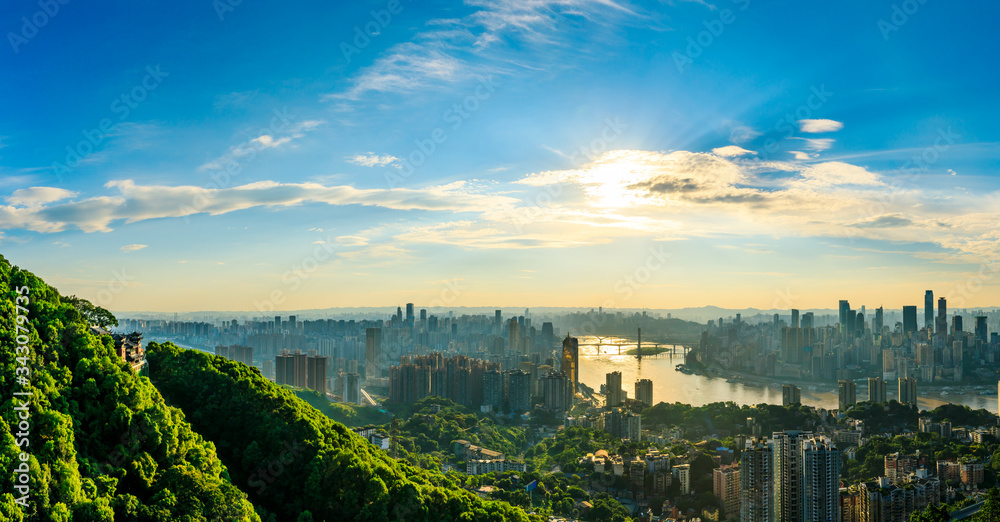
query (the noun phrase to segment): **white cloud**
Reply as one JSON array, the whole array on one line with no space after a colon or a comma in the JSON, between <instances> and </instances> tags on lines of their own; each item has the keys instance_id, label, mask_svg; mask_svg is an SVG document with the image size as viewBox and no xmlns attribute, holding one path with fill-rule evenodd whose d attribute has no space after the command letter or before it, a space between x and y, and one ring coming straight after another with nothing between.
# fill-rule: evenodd
<instances>
[{"instance_id":1,"label":"white cloud","mask_svg":"<svg viewBox=\"0 0 1000 522\"><path fill-rule=\"evenodd\" d=\"M148 245L142 244L130 244L121 247L120 250L127 253L137 251L148 247Z\"/></svg>"},{"instance_id":2,"label":"white cloud","mask_svg":"<svg viewBox=\"0 0 1000 522\"><path fill-rule=\"evenodd\" d=\"M358 165L368 167L379 167L388 165L398 161L400 159L389 154L380 155L370 152L363 154L357 154L347 158L348 162Z\"/></svg>"},{"instance_id":3,"label":"white cloud","mask_svg":"<svg viewBox=\"0 0 1000 522\"><path fill-rule=\"evenodd\" d=\"M53 202L75 197L77 193L65 189L52 187L31 187L14 191L12 195L5 198L9 204L19 206L34 206Z\"/></svg>"},{"instance_id":4,"label":"white cloud","mask_svg":"<svg viewBox=\"0 0 1000 522\"><path fill-rule=\"evenodd\" d=\"M883 184L879 176L861 167L841 162L825 162L810 167L801 172L802 176L812 183L825 186L840 185L859 185L878 186Z\"/></svg>"},{"instance_id":5,"label":"white cloud","mask_svg":"<svg viewBox=\"0 0 1000 522\"><path fill-rule=\"evenodd\" d=\"M0 229L25 229L41 232L54 232L76 227L87 232L110 231L112 224L122 221L129 223L150 219L187 216L202 213L215 215L259 207L284 207L308 203L376 206L391 209L460 212L481 212L485 209L512 206L517 200L504 196L484 195L471 190L462 182L422 189L359 189L349 186L326 186L316 183L281 183L267 181L226 188L214 189L195 186L175 186L137 185L131 180L110 181L106 186L120 191L117 196L99 196L72 202L35 206L0 206Z\"/></svg>"},{"instance_id":6,"label":"white cloud","mask_svg":"<svg viewBox=\"0 0 1000 522\"><path fill-rule=\"evenodd\" d=\"M804 119L798 121L801 132L810 133L823 133L839 131L844 127L843 123L834 120L826 119Z\"/></svg>"},{"instance_id":7,"label":"white cloud","mask_svg":"<svg viewBox=\"0 0 1000 522\"><path fill-rule=\"evenodd\" d=\"M750 154L751 155L757 153L735 145L730 145L712 149L712 153L718 156L727 157L736 157Z\"/></svg>"},{"instance_id":8,"label":"white cloud","mask_svg":"<svg viewBox=\"0 0 1000 522\"><path fill-rule=\"evenodd\" d=\"M788 151L788 153L793 155L794 159L802 161L813 159L813 155L805 152L799 151Z\"/></svg>"}]
</instances>

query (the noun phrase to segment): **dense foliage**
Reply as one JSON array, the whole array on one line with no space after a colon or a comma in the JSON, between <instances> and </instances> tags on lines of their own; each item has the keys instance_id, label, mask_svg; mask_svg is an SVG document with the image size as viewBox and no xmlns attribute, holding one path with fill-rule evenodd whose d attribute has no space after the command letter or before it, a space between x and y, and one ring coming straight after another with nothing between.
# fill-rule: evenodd
<instances>
[{"instance_id":1,"label":"dense foliage","mask_svg":"<svg viewBox=\"0 0 1000 522\"><path fill-rule=\"evenodd\" d=\"M398 440L402 449L410 453L431 453L438 452L447 453L453 451L453 442L459 439L466 440L475 445L502 452L509 457L518 457L527 445L525 430L502 423L504 418L497 418L470 410L446 398L430 396L408 406L405 411L405 421L400 423L397 430Z\"/></svg>"},{"instance_id":2,"label":"dense foliage","mask_svg":"<svg viewBox=\"0 0 1000 522\"><path fill-rule=\"evenodd\" d=\"M244 485L254 503L269 511L273 520L297 520L301 515L317 520L381 521L386 520L426 521L464 520L491 521L531 519L522 511L504 503L484 501L463 489L456 477L429 472L396 461L343 426L304 403L290 391L264 379L256 369L220 357L163 344L150 343L151 376L163 394L186 413L195 429L217 445L220 457L227 465L235 484Z\"/></svg>"},{"instance_id":3,"label":"dense foliage","mask_svg":"<svg viewBox=\"0 0 1000 522\"><path fill-rule=\"evenodd\" d=\"M785 406L768 404L760 404L755 406L739 405L733 402L721 402L698 406L679 403L666 403L662 402L642 410L642 423L645 428L678 426L683 427L685 435L736 433L751 433L748 418L761 427L760 433L765 436L769 436L771 432L789 429L813 429L825 421L814 409L798 405Z\"/></svg>"},{"instance_id":4,"label":"dense foliage","mask_svg":"<svg viewBox=\"0 0 1000 522\"><path fill-rule=\"evenodd\" d=\"M212 444L193 431L180 411L167 405L148 379L136 375L116 354L110 336L96 337L89 331L89 324L113 325L102 310L76 298L65 298L31 273L12 266L0 256L0 397L4 397L0 412L0 520L136 520L165 521L188 520L260 520L244 493L233 485ZM19 431L14 391L31 391L29 447L18 448L15 435ZM30 455L30 497L20 504L13 493L22 448ZM31 354L22 360L30 370L30 384L17 380L15 370L22 362L15 359L16 336L26 327ZM18 325L17 313L26 314L28 324ZM15 298L27 294L28 300Z\"/></svg>"},{"instance_id":5,"label":"dense foliage","mask_svg":"<svg viewBox=\"0 0 1000 522\"><path fill-rule=\"evenodd\" d=\"M334 403L314 390L299 388L292 388L295 395L304 401L335 421L350 427L359 427L371 425L380 425L388 423L391 419L390 415L374 407L362 406L346 403Z\"/></svg>"}]
</instances>

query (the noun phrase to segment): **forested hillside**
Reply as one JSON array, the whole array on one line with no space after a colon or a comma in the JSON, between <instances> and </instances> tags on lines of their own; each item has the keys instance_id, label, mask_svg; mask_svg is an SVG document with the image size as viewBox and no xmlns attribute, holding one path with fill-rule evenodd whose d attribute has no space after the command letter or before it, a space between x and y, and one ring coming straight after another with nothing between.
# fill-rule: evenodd
<instances>
[{"instance_id":1,"label":"forested hillside","mask_svg":"<svg viewBox=\"0 0 1000 522\"><path fill-rule=\"evenodd\" d=\"M95 315L93 305L62 296L30 272L14 267L0 256L0 419L0 520L86 520L139 520L148 521L209 520L260 520L247 496L230 482L227 470L216 456L215 446L193 431L180 411L167 405L147 378L137 376L115 353L111 337L97 337L90 332L87 317L108 317L104 310ZM29 469L26 495L14 488L22 483L17 469L25 455ZM18 335L23 335L20 346L29 347L22 354L16 351ZM25 420L24 398L30 399Z\"/></svg>"},{"instance_id":2,"label":"forested hillside","mask_svg":"<svg viewBox=\"0 0 1000 522\"><path fill-rule=\"evenodd\" d=\"M219 357L165 344L150 343L151 378L170 402L184 410L196 430L214 442L235 483L245 489L254 503L277 515L276 520L441 521L530 521L528 514L505 503L484 501L462 489L458 480L397 462L341 424L330 419L295 396L293 392L268 381L256 369Z\"/></svg>"}]
</instances>

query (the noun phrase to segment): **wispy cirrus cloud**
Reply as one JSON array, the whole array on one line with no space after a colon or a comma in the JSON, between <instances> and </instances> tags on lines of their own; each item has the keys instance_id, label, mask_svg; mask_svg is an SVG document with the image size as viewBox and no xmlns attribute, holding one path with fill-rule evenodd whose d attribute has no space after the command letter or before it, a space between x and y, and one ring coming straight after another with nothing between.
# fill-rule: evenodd
<instances>
[{"instance_id":1,"label":"wispy cirrus cloud","mask_svg":"<svg viewBox=\"0 0 1000 522\"><path fill-rule=\"evenodd\" d=\"M306 120L282 129L272 129L249 136L245 141L233 146L225 153L199 166L198 170L204 171L224 169L233 162L248 161L264 150L281 148L302 138L308 133L322 126L325 122L321 120Z\"/></svg>"},{"instance_id":2,"label":"wispy cirrus cloud","mask_svg":"<svg viewBox=\"0 0 1000 522\"><path fill-rule=\"evenodd\" d=\"M609 24L623 17L639 16L634 10L612 0L467 0L466 4L476 9L472 13L461 18L428 20L425 30L416 33L410 41L392 46L351 79L347 88L323 96L326 101L358 101L370 93L411 93L435 87L446 87L484 75L509 72L517 68L533 68L531 62L537 61L538 53L523 53L522 44L536 47L557 45L564 40L568 26L561 22L567 17L582 18L593 24ZM519 58L513 59L502 52L487 52L509 41L517 41L518 45L508 45L506 51L513 49ZM549 68L551 64L540 64L539 69ZM350 110L350 105L341 105L341 110Z\"/></svg>"},{"instance_id":3,"label":"wispy cirrus cloud","mask_svg":"<svg viewBox=\"0 0 1000 522\"><path fill-rule=\"evenodd\" d=\"M480 194L470 189L462 182L422 189L359 189L349 186L326 186L315 183L281 183L267 181L226 188L208 188L193 186L138 185L131 180L119 180L106 183L107 188L117 189L118 195L93 197L68 202L30 205L14 204L0 207L0 229L25 229L38 232L57 232L75 227L86 232L110 231L113 224L121 222L129 223L151 219L181 217L202 213L215 215L259 207L284 207L310 203L375 206L389 209L461 212L478 212L485 209L512 205L516 200L505 196ZM205 202L192 209L192 201Z\"/></svg>"}]
</instances>

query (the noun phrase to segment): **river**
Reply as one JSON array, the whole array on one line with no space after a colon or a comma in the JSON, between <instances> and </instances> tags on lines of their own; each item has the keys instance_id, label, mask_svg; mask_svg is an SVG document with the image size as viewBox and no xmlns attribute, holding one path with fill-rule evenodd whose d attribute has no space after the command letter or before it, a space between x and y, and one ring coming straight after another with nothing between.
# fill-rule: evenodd
<instances>
[{"instance_id":1,"label":"river","mask_svg":"<svg viewBox=\"0 0 1000 522\"><path fill-rule=\"evenodd\" d=\"M606 374L615 371L622 371L622 385L630 398L634 398L634 382L639 379L653 380L653 402L679 402L698 406L716 402L732 401L738 404L754 405L761 403L782 404L781 378L774 378L762 384L760 378L754 377L757 383L727 382L727 379L685 374L675 370L676 365L684 362L683 346L674 345L676 353L666 353L656 356L644 356L640 362L634 355L624 355L627 350L636 348L635 339L604 338L598 354L597 337L578 337L580 344L579 380L598 391L606 381ZM921 410L932 409L944 403L963 404L975 409L983 408L995 413L998 407L997 396L981 396L978 391L964 391L955 386L946 391L943 387L921 388L918 382L918 405ZM837 383L818 382L814 384L800 383L801 399L804 405L833 409L838 408ZM859 401L867 400L867 384L858 384L856 396ZM896 382L888 382L887 387L888 399L897 398ZM643 343L648 349L653 343ZM621 356L618 347L621 343Z\"/></svg>"}]
</instances>

